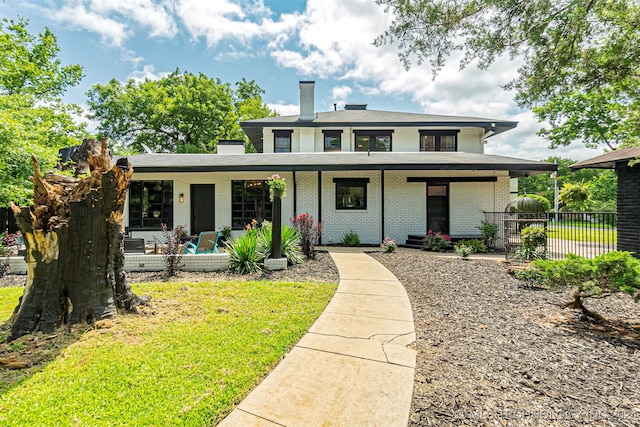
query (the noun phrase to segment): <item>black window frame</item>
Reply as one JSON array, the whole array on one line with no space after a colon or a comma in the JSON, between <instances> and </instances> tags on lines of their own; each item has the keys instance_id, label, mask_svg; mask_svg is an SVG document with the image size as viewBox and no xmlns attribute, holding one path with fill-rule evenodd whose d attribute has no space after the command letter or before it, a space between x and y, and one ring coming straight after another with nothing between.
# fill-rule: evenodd
<instances>
[{"instance_id":1,"label":"black window frame","mask_svg":"<svg viewBox=\"0 0 640 427\"><path fill-rule=\"evenodd\" d=\"M266 180L231 180L231 226L232 230L242 230L255 219L260 223L265 220L272 221L273 215L273 202L271 202L269 194L269 187ZM252 206L249 199L253 197L257 197ZM260 183L259 187L260 191L256 191L257 186L252 184ZM262 209L262 214L257 214L257 209Z\"/></svg>"},{"instance_id":2,"label":"black window frame","mask_svg":"<svg viewBox=\"0 0 640 427\"><path fill-rule=\"evenodd\" d=\"M419 130L419 152L458 152L458 138L459 130ZM442 150L443 146L440 139L444 136L454 136L454 145L453 150ZM423 141L425 136L434 136L434 150L427 150L425 145Z\"/></svg>"},{"instance_id":3,"label":"black window frame","mask_svg":"<svg viewBox=\"0 0 640 427\"><path fill-rule=\"evenodd\" d=\"M162 230L162 223L166 224L169 229L173 229L173 218L174 214L173 210L173 180L135 180L130 182L129 188L128 209L128 222L130 231L153 231Z\"/></svg>"},{"instance_id":4,"label":"black window frame","mask_svg":"<svg viewBox=\"0 0 640 427\"><path fill-rule=\"evenodd\" d=\"M368 196L367 187L370 181L369 178L334 178L333 181L335 185L335 206L336 210L367 210L368 202ZM344 193L339 190L344 189L350 189L353 188L363 188L363 197L362 203L353 202L354 206L347 206L346 203Z\"/></svg>"},{"instance_id":5,"label":"black window frame","mask_svg":"<svg viewBox=\"0 0 640 427\"><path fill-rule=\"evenodd\" d=\"M392 130L354 130L354 151L357 152L375 151L384 152L393 152L392 148L393 140L392 136L394 131ZM388 150L377 150L376 137L389 137L389 145ZM359 149L357 141L359 137L369 137L369 146Z\"/></svg>"},{"instance_id":6,"label":"black window frame","mask_svg":"<svg viewBox=\"0 0 640 427\"><path fill-rule=\"evenodd\" d=\"M341 136L343 132L342 130L323 130L323 152L341 152ZM337 139L337 143L338 143L337 147L327 147L327 141L332 139Z\"/></svg>"},{"instance_id":7,"label":"black window frame","mask_svg":"<svg viewBox=\"0 0 640 427\"><path fill-rule=\"evenodd\" d=\"M293 130L273 130L274 139L273 144L274 153L292 152L292 136ZM283 150L278 148L278 138L284 138L288 140L288 150Z\"/></svg>"}]
</instances>

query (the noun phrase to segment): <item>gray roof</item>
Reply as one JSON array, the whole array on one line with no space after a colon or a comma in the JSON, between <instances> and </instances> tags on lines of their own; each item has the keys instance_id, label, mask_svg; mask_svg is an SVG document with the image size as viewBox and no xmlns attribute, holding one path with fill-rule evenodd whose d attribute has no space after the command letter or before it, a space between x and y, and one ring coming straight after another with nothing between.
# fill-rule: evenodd
<instances>
[{"instance_id":1,"label":"gray roof","mask_svg":"<svg viewBox=\"0 0 640 427\"><path fill-rule=\"evenodd\" d=\"M610 152L576 163L570 166L571 171L584 168L589 168L608 169L615 168L616 163L625 162L640 157L640 147L628 147L614 150Z\"/></svg>"},{"instance_id":2,"label":"gray roof","mask_svg":"<svg viewBox=\"0 0 640 427\"><path fill-rule=\"evenodd\" d=\"M241 122L240 125L258 151L262 151L262 132L264 127L288 129L296 127L321 127L325 128L338 127L438 127L445 129L464 127L479 127L487 130L492 130L497 134L516 127L518 122L484 118L412 113L372 110L337 110L339 111L318 112L315 119L310 121L300 120L298 115L269 117Z\"/></svg>"},{"instance_id":3,"label":"gray roof","mask_svg":"<svg viewBox=\"0 0 640 427\"><path fill-rule=\"evenodd\" d=\"M145 154L128 157L136 172L158 172L163 173L172 172L265 171L318 171L373 170L456 170L460 171L481 170L496 170L509 171L510 176L515 177L527 176L557 170L557 164L493 155L457 152L340 152L336 153L310 152L308 153L279 153L232 155L210 154Z\"/></svg>"}]
</instances>

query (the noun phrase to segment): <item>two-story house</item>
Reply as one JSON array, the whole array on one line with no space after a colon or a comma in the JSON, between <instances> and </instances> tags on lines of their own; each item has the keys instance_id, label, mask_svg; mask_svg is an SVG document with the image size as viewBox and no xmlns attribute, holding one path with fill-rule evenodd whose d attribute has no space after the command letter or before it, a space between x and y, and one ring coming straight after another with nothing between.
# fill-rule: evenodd
<instances>
[{"instance_id":1,"label":"two-story house","mask_svg":"<svg viewBox=\"0 0 640 427\"><path fill-rule=\"evenodd\" d=\"M134 236L150 239L160 235L160 223L165 222L170 226L183 225L192 233L229 226L238 234L253 220L272 219L272 208L265 180L274 173L281 174L288 183L287 197L283 201L283 223L302 213L308 213L324 225L323 244L338 243L346 232L356 232L364 244L378 244L388 235L402 243L411 234L425 235L428 229L456 236L480 235L478 229L486 211L502 211L511 199L511 179L556 170L553 164L501 156L484 154L484 147L490 137L517 127L517 122L492 119L368 110L364 104L347 104L344 110L316 112L314 106L314 82L304 81L300 84L300 114L246 121L240 124L259 154L245 154L242 141L219 141L217 154L147 154L129 157L134 170L125 216L125 223Z\"/></svg>"}]
</instances>

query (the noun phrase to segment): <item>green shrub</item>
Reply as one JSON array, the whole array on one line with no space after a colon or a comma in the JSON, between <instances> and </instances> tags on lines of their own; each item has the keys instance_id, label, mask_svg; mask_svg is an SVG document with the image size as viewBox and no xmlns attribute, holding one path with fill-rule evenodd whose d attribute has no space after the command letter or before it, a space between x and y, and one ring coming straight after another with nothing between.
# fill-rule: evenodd
<instances>
[{"instance_id":1,"label":"green shrub","mask_svg":"<svg viewBox=\"0 0 640 427\"><path fill-rule=\"evenodd\" d=\"M281 231L282 255L288 259L288 263L293 265L302 263L304 261L300 247L300 236L298 232L294 227L282 224ZM268 258L271 254L272 244L272 238L273 224L268 221L264 221L260 230L257 235L257 250L263 260Z\"/></svg>"},{"instance_id":2,"label":"green shrub","mask_svg":"<svg viewBox=\"0 0 640 427\"><path fill-rule=\"evenodd\" d=\"M229 262L229 270L242 274L258 272L262 270L264 259L257 249L257 233L247 232L227 243L227 249L230 255Z\"/></svg>"},{"instance_id":3,"label":"green shrub","mask_svg":"<svg viewBox=\"0 0 640 427\"><path fill-rule=\"evenodd\" d=\"M473 253L485 253L487 252L487 248L484 242L480 240L476 239L464 239L466 240L461 240L456 243L455 246L456 248L462 245L473 248Z\"/></svg>"},{"instance_id":4,"label":"green shrub","mask_svg":"<svg viewBox=\"0 0 640 427\"><path fill-rule=\"evenodd\" d=\"M386 237L384 241L380 245L383 250L383 252L388 253L394 253L397 248L397 244L396 240L391 238L392 237Z\"/></svg>"},{"instance_id":5,"label":"green shrub","mask_svg":"<svg viewBox=\"0 0 640 427\"><path fill-rule=\"evenodd\" d=\"M423 240L423 250L429 250L433 251L442 252L446 251L451 245L451 240L449 236L445 234L439 232L435 232L429 229L427 235Z\"/></svg>"},{"instance_id":6,"label":"green shrub","mask_svg":"<svg viewBox=\"0 0 640 427\"><path fill-rule=\"evenodd\" d=\"M535 260L526 270L516 273L517 278L541 285L552 289L575 288L574 301L569 305L575 308L579 308L592 317L598 317L585 309L581 302L581 298L608 293L623 292L635 296L636 300L640 299L640 261L632 256L631 252L619 251L614 251L589 259L573 254L567 254L565 260Z\"/></svg>"},{"instance_id":7,"label":"green shrub","mask_svg":"<svg viewBox=\"0 0 640 427\"><path fill-rule=\"evenodd\" d=\"M470 246L469 246L462 244L456 244L454 251L456 254L460 255L462 259L468 259L469 256L473 253L474 253L474 249Z\"/></svg>"},{"instance_id":8,"label":"green shrub","mask_svg":"<svg viewBox=\"0 0 640 427\"><path fill-rule=\"evenodd\" d=\"M497 238L499 228L497 224L483 220L480 226L476 227L480 231L483 236L488 247L493 247L494 244Z\"/></svg>"},{"instance_id":9,"label":"green shrub","mask_svg":"<svg viewBox=\"0 0 640 427\"><path fill-rule=\"evenodd\" d=\"M350 232L344 234L341 241L342 245L352 247L359 246L360 244L360 239L357 233L356 233L351 230Z\"/></svg>"},{"instance_id":10,"label":"green shrub","mask_svg":"<svg viewBox=\"0 0 640 427\"><path fill-rule=\"evenodd\" d=\"M548 258L548 254L546 250L547 236L546 231L543 227L531 225L522 229L521 234L521 247L516 251L514 255L516 259L520 259L526 261L539 260Z\"/></svg>"}]
</instances>

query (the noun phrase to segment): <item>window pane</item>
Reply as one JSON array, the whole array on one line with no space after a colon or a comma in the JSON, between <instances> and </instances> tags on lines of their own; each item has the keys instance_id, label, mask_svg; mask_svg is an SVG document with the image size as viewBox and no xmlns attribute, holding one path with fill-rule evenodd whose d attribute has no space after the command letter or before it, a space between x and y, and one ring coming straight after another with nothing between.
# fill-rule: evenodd
<instances>
[{"instance_id":1,"label":"window pane","mask_svg":"<svg viewBox=\"0 0 640 427\"><path fill-rule=\"evenodd\" d=\"M358 135L357 137L356 135L355 147L355 151L368 151L370 148L370 136L366 136Z\"/></svg>"},{"instance_id":2,"label":"window pane","mask_svg":"<svg viewBox=\"0 0 640 427\"><path fill-rule=\"evenodd\" d=\"M339 184L336 184L336 209L366 209L366 185L353 185Z\"/></svg>"},{"instance_id":3,"label":"window pane","mask_svg":"<svg viewBox=\"0 0 640 427\"><path fill-rule=\"evenodd\" d=\"M324 137L324 151L328 152L335 151L341 151L341 138L340 134L336 135L334 134L330 134L326 133Z\"/></svg>"},{"instance_id":4,"label":"window pane","mask_svg":"<svg viewBox=\"0 0 640 427\"><path fill-rule=\"evenodd\" d=\"M265 220L272 220L272 203L269 198L268 186L266 181L232 181L232 229L244 229L246 225L251 224L254 219L260 223Z\"/></svg>"},{"instance_id":5,"label":"window pane","mask_svg":"<svg viewBox=\"0 0 640 427\"><path fill-rule=\"evenodd\" d=\"M456 139L455 135L444 135L440 136L440 151L455 151Z\"/></svg>"},{"instance_id":6,"label":"window pane","mask_svg":"<svg viewBox=\"0 0 640 427\"><path fill-rule=\"evenodd\" d=\"M173 181L132 181L130 186L129 199L129 228L136 229L150 229L157 230L161 229L161 224L165 223L169 228L173 227Z\"/></svg>"},{"instance_id":7,"label":"window pane","mask_svg":"<svg viewBox=\"0 0 640 427\"><path fill-rule=\"evenodd\" d=\"M290 152L291 150L291 137L290 135L288 136L275 136L275 152Z\"/></svg>"},{"instance_id":8,"label":"window pane","mask_svg":"<svg viewBox=\"0 0 640 427\"><path fill-rule=\"evenodd\" d=\"M376 136L375 143L375 151L391 151L391 136Z\"/></svg>"},{"instance_id":9,"label":"window pane","mask_svg":"<svg viewBox=\"0 0 640 427\"><path fill-rule=\"evenodd\" d=\"M435 151L435 136L433 135L423 135L421 136L420 147L420 151Z\"/></svg>"}]
</instances>

